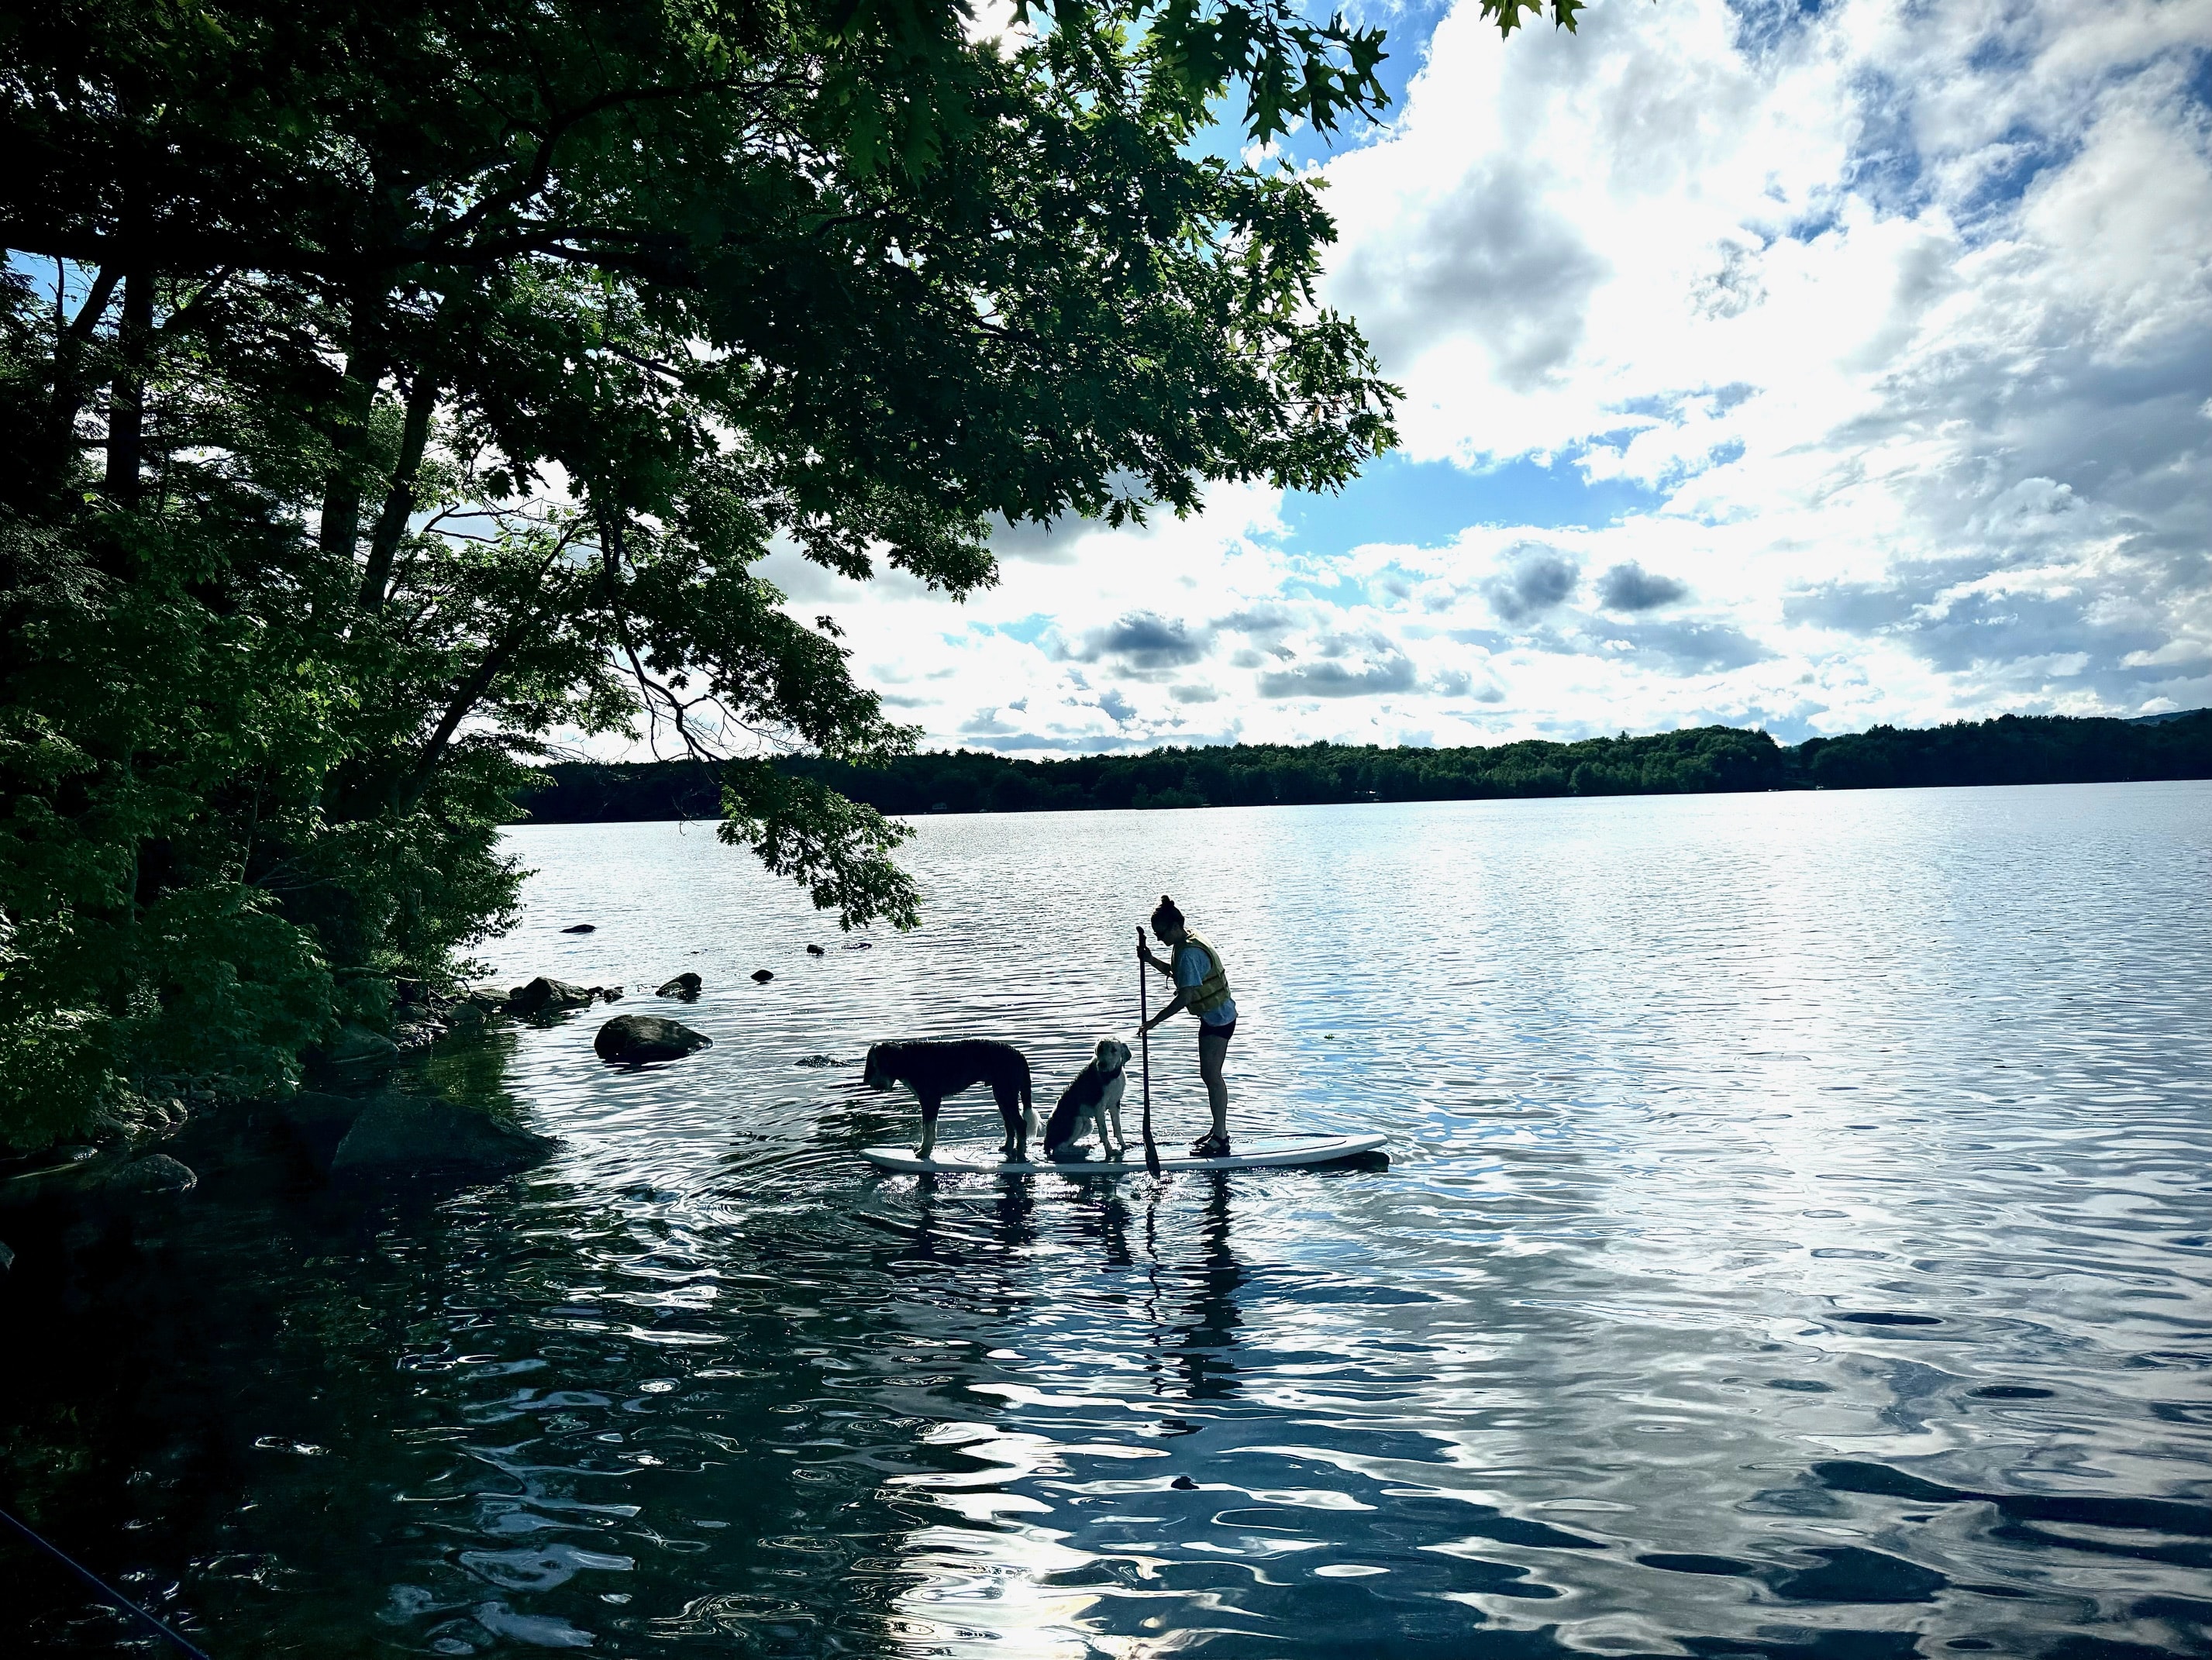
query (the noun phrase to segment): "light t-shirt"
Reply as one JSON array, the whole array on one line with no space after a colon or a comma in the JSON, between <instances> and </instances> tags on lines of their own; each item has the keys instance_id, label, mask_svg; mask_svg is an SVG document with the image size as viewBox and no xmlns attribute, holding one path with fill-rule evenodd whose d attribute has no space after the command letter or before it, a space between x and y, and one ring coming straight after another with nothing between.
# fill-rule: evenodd
<instances>
[{"instance_id":1,"label":"light t-shirt","mask_svg":"<svg viewBox=\"0 0 2212 1660\"><path fill-rule=\"evenodd\" d=\"M1179 992L1191 990L1204 983L1212 966L1206 952L1198 946L1187 945L1176 951L1172 978ZM1214 1009L1198 1015L1202 1025L1209 1026L1225 1026L1237 1019L1237 1006L1232 996Z\"/></svg>"}]
</instances>

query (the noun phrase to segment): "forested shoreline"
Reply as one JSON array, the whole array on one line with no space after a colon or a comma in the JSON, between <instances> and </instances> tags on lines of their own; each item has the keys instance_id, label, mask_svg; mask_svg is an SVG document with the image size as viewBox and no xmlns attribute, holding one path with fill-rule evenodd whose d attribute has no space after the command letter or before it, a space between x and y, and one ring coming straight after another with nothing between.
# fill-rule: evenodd
<instances>
[{"instance_id":1,"label":"forested shoreline","mask_svg":"<svg viewBox=\"0 0 2212 1660\"><path fill-rule=\"evenodd\" d=\"M2154 721L2014 715L1923 729L1887 727L1785 747L1761 730L1717 727L1565 743L1533 740L1471 748L1238 745L1034 760L967 751L916 753L871 769L800 757L777 763L790 775L821 782L885 814L1162 808L1605 795L2123 781L2212 777L2212 709ZM719 818L721 800L714 769L697 761L633 763L556 763L544 769L544 783L519 797L519 822L573 823Z\"/></svg>"}]
</instances>

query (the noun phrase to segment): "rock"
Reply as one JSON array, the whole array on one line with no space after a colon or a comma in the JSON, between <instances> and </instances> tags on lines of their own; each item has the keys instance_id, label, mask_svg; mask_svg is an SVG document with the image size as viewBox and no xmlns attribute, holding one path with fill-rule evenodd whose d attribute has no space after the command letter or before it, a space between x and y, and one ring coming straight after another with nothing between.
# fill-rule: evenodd
<instances>
[{"instance_id":1,"label":"rock","mask_svg":"<svg viewBox=\"0 0 2212 1660\"><path fill-rule=\"evenodd\" d=\"M400 1053L410 1053L426 1049L448 1034L449 1027L445 1021L434 1016L424 1015L414 1019L404 1019L395 1024L393 1037Z\"/></svg>"},{"instance_id":2,"label":"rock","mask_svg":"<svg viewBox=\"0 0 2212 1660\"><path fill-rule=\"evenodd\" d=\"M252 1112L257 1122L278 1128L301 1146L318 1171L328 1171L337 1149L360 1116L366 1110L372 1097L301 1090L286 1099L256 1103Z\"/></svg>"},{"instance_id":3,"label":"rock","mask_svg":"<svg viewBox=\"0 0 2212 1660\"><path fill-rule=\"evenodd\" d=\"M817 1054L803 1057L793 1063L797 1067L806 1068L828 1068L845 1066L847 1062L827 1055Z\"/></svg>"},{"instance_id":4,"label":"rock","mask_svg":"<svg viewBox=\"0 0 2212 1660\"><path fill-rule=\"evenodd\" d=\"M596 987L592 988L601 1000L610 1003L622 1000L625 995L625 987L619 985L610 987Z\"/></svg>"},{"instance_id":5,"label":"rock","mask_svg":"<svg viewBox=\"0 0 2212 1660\"><path fill-rule=\"evenodd\" d=\"M846 942L843 948L849 951L865 950L872 948L872 942L863 939Z\"/></svg>"},{"instance_id":6,"label":"rock","mask_svg":"<svg viewBox=\"0 0 2212 1660\"><path fill-rule=\"evenodd\" d=\"M389 1094L369 1100L337 1144L330 1164L331 1175L370 1177L455 1172L484 1179L500 1178L541 1163L556 1151L558 1143L498 1121L484 1112L432 1098Z\"/></svg>"},{"instance_id":7,"label":"rock","mask_svg":"<svg viewBox=\"0 0 2212 1660\"><path fill-rule=\"evenodd\" d=\"M11 1269L15 1258L15 1252L3 1241L0 1241L0 1273L4 1273Z\"/></svg>"},{"instance_id":8,"label":"rock","mask_svg":"<svg viewBox=\"0 0 2212 1660\"><path fill-rule=\"evenodd\" d=\"M185 1193L197 1187L198 1177L190 1168L170 1156L157 1153L127 1163L107 1176L100 1184L105 1191L117 1195L143 1195Z\"/></svg>"},{"instance_id":9,"label":"rock","mask_svg":"<svg viewBox=\"0 0 2212 1660\"><path fill-rule=\"evenodd\" d=\"M311 1051L307 1059L319 1070L355 1077L373 1075L389 1068L400 1059L400 1049L391 1038L354 1023L343 1026L334 1039L327 1045Z\"/></svg>"},{"instance_id":10,"label":"rock","mask_svg":"<svg viewBox=\"0 0 2212 1660\"><path fill-rule=\"evenodd\" d=\"M807 954L811 957L821 958L826 955L825 949L818 945L810 943L805 948Z\"/></svg>"},{"instance_id":11,"label":"rock","mask_svg":"<svg viewBox=\"0 0 2212 1660\"><path fill-rule=\"evenodd\" d=\"M763 969L754 971L750 977L757 984L765 984L775 978L772 971Z\"/></svg>"},{"instance_id":12,"label":"rock","mask_svg":"<svg viewBox=\"0 0 2212 1660\"><path fill-rule=\"evenodd\" d=\"M540 976L511 992L506 1006L510 1012L527 1016L589 1006L598 996L593 989Z\"/></svg>"},{"instance_id":13,"label":"rock","mask_svg":"<svg viewBox=\"0 0 2212 1660\"><path fill-rule=\"evenodd\" d=\"M655 993L656 996L692 999L699 995L702 986L702 977L695 972L685 972L661 985Z\"/></svg>"},{"instance_id":14,"label":"rock","mask_svg":"<svg viewBox=\"0 0 2212 1660\"><path fill-rule=\"evenodd\" d=\"M447 1012L447 1018L453 1029L471 1028L482 1025L487 1018L487 1012L473 1000L470 998L453 1005Z\"/></svg>"},{"instance_id":15,"label":"rock","mask_svg":"<svg viewBox=\"0 0 2212 1660\"><path fill-rule=\"evenodd\" d=\"M678 1059L711 1044L711 1039L673 1020L650 1015L623 1015L609 1019L597 1033L593 1045L598 1055L606 1061L635 1064Z\"/></svg>"},{"instance_id":16,"label":"rock","mask_svg":"<svg viewBox=\"0 0 2212 1660\"><path fill-rule=\"evenodd\" d=\"M561 930L565 934L586 934L596 932L595 925L585 923L568 926Z\"/></svg>"}]
</instances>

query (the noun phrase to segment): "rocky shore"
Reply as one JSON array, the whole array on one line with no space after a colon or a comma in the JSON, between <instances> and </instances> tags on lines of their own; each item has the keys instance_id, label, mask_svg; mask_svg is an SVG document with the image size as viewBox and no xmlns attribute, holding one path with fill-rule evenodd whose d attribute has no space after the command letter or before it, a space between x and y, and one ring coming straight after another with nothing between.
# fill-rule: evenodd
<instances>
[{"instance_id":1,"label":"rocky shore","mask_svg":"<svg viewBox=\"0 0 2212 1660\"><path fill-rule=\"evenodd\" d=\"M147 1094L94 1127L85 1140L0 1161L0 1274L9 1273L20 1251L106 1236L137 1215L149 1219L202 1189L202 1169L218 1166L228 1178L257 1164L256 1182L271 1176L337 1192L398 1187L432 1192L507 1177L546 1160L559 1146L486 1108L436 1094L412 1064L441 1047L484 1041L490 1029L514 1022L549 1023L626 995L623 986L586 986L540 976L505 991L479 988L450 994L420 982L399 981L389 1034L350 1024L305 1057L305 1085L284 1099L225 1102L199 1088ZM648 1015L612 1019L599 1036L601 1055L630 1064L677 1058L711 1042L675 1022ZM688 1001L697 995L697 976L678 976L661 994Z\"/></svg>"}]
</instances>

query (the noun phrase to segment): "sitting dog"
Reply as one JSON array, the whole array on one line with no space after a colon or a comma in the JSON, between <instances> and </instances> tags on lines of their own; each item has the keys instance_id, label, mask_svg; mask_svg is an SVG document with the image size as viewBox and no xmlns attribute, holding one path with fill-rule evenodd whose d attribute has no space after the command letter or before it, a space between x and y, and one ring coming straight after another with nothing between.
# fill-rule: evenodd
<instances>
[{"instance_id":1,"label":"sitting dog","mask_svg":"<svg viewBox=\"0 0 2212 1660\"><path fill-rule=\"evenodd\" d=\"M1057 1161L1064 1150L1078 1140L1086 1127L1096 1132L1105 1156L1115 1158L1126 1150L1127 1144L1118 1116L1126 1085L1126 1067L1132 1054L1128 1045L1111 1037L1098 1042L1094 1060L1081 1071L1060 1098L1043 1132L1043 1157L1048 1162Z\"/></svg>"},{"instance_id":2,"label":"sitting dog","mask_svg":"<svg viewBox=\"0 0 2212 1660\"><path fill-rule=\"evenodd\" d=\"M1010 1044L986 1040L886 1042L872 1045L867 1054L863 1081L872 1089L887 1089L902 1083L912 1090L921 1102L924 1132L916 1155L926 1159L933 1154L939 1107L945 1098L980 1083L989 1085L1006 1131L1001 1155L1011 1160L1026 1161L1029 1138L1035 1129L1030 1070L1024 1055Z\"/></svg>"}]
</instances>

